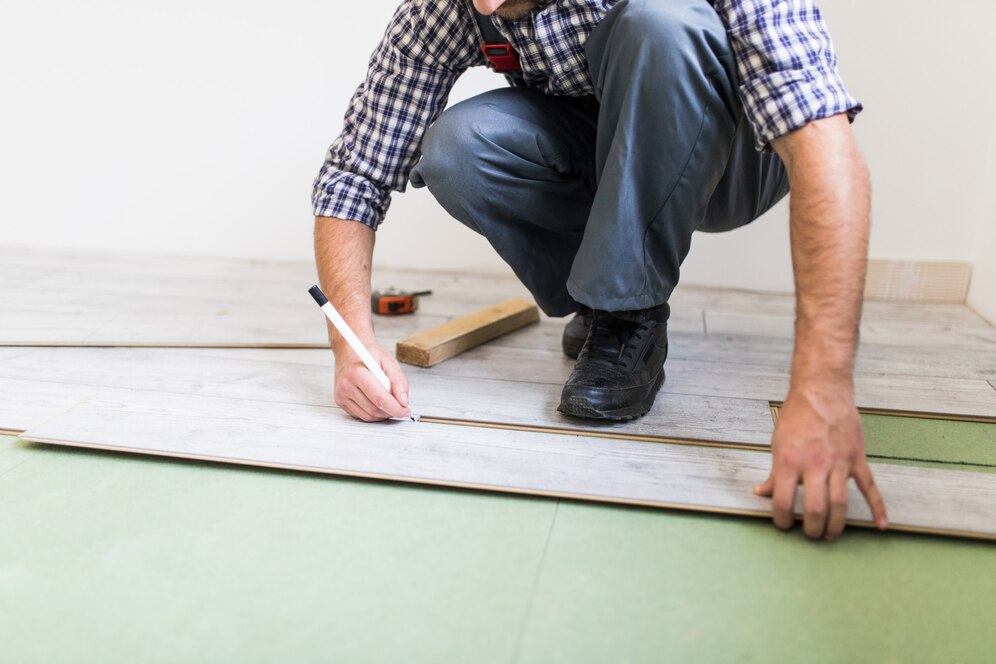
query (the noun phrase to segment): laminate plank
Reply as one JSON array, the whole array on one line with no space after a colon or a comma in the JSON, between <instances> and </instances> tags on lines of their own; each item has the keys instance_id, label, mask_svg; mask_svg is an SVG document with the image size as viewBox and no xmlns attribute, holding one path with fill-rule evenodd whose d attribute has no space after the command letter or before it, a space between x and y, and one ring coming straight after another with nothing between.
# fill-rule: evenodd
<instances>
[{"instance_id":1,"label":"laminate plank","mask_svg":"<svg viewBox=\"0 0 996 664\"><path fill-rule=\"evenodd\" d=\"M945 414L963 416L996 417L996 398L984 379L935 378L855 372L855 396L858 406L863 408ZM665 367L667 377L661 392L778 401L783 400L788 392L789 367L738 363L720 363L669 357ZM481 377L526 383L543 381L562 382L567 378L573 365L565 358L531 349L490 346L476 348L433 369L452 376Z\"/></svg>"},{"instance_id":2,"label":"laminate plank","mask_svg":"<svg viewBox=\"0 0 996 664\"><path fill-rule=\"evenodd\" d=\"M123 398L121 393L158 393L198 395L305 405L332 405L333 355L328 351L271 351L264 360L242 357L248 352L258 357L259 351L229 349L223 357L209 351L170 349L0 348L0 426L21 431L83 400L97 398ZM608 423L572 418L556 411L562 387L561 383L519 383L481 378L450 377L430 370L410 374L412 400L421 416L580 431L601 435L703 440L767 447L773 428L767 401L662 393L647 416L629 423ZM304 353L313 359L313 363L280 361Z\"/></svg>"},{"instance_id":3,"label":"laminate plank","mask_svg":"<svg viewBox=\"0 0 996 664\"><path fill-rule=\"evenodd\" d=\"M672 300L673 304L689 304L705 309L708 315L715 311L730 315L750 317L795 319L795 295L790 293L772 293L726 289L713 289L698 287L678 287ZM949 324L964 327L991 327L982 317L963 304L883 301L867 299L862 303L863 319L871 321L906 324L936 324L939 319Z\"/></svg>"},{"instance_id":4,"label":"laminate plank","mask_svg":"<svg viewBox=\"0 0 996 664\"><path fill-rule=\"evenodd\" d=\"M669 301L673 310L690 307L711 311L715 309L734 312L759 315L794 316L795 300L793 293L782 293L706 287L689 284L679 284Z\"/></svg>"},{"instance_id":5,"label":"laminate plank","mask_svg":"<svg viewBox=\"0 0 996 664\"><path fill-rule=\"evenodd\" d=\"M870 344L896 346L925 346L935 349L963 349L972 350L982 353L996 354L996 328L972 325L950 324L933 322L899 323L865 319L861 326L861 340Z\"/></svg>"},{"instance_id":6,"label":"laminate plank","mask_svg":"<svg viewBox=\"0 0 996 664\"><path fill-rule=\"evenodd\" d=\"M212 297L220 301L256 302L260 299L275 299L314 283L316 276L314 264L310 260L294 261L270 261L213 257L172 256L96 251L65 251L32 249L11 251L8 247L0 274L7 280L31 284L35 290L63 290L125 295L159 295ZM526 291L511 274L498 275L457 273L438 270L396 269L375 264L373 279L376 289L390 286L441 289L449 296L486 299L511 288L517 296ZM430 298L423 302L445 305L449 298ZM443 312L435 315L453 315L460 309Z\"/></svg>"},{"instance_id":7,"label":"laminate plank","mask_svg":"<svg viewBox=\"0 0 996 664\"><path fill-rule=\"evenodd\" d=\"M858 349L854 370L860 373L905 376L957 378L966 379L996 379L996 345L991 353L981 353L973 349L913 345L899 346L868 343L862 340ZM793 348L793 339L766 336L723 334L694 335L675 333L669 335L669 358L736 364L753 364L784 367L790 367Z\"/></svg>"},{"instance_id":8,"label":"laminate plank","mask_svg":"<svg viewBox=\"0 0 996 664\"><path fill-rule=\"evenodd\" d=\"M13 297L5 301L5 314L0 324L0 346L36 345L149 346L263 346L284 347L307 346L321 348L329 346L324 319L314 305L300 299L300 293L294 293L299 302L287 297L281 302L257 302L236 304L186 297L133 298L80 294L77 298L65 293L67 304L64 308L54 294L42 294L19 301ZM379 335L398 338L416 333L420 329L445 323L449 317L420 313L412 316L380 317L375 324Z\"/></svg>"},{"instance_id":9,"label":"laminate plank","mask_svg":"<svg viewBox=\"0 0 996 664\"><path fill-rule=\"evenodd\" d=\"M771 315L740 313L732 313L725 310L711 309L705 309L704 314L705 324L709 334L765 336L787 339L794 339L794 315Z\"/></svg>"},{"instance_id":10,"label":"laminate plank","mask_svg":"<svg viewBox=\"0 0 996 664\"><path fill-rule=\"evenodd\" d=\"M330 408L171 395L143 395L128 402L90 401L25 432L23 439L30 441L391 480L764 517L770 515L769 501L753 495L750 488L767 476L771 456L758 452L515 431L504 431L407 422L361 424ZM996 539L996 475L872 464L880 490L888 503L893 529ZM870 513L852 485L849 492L851 523L869 526Z\"/></svg>"},{"instance_id":11,"label":"laminate plank","mask_svg":"<svg viewBox=\"0 0 996 664\"><path fill-rule=\"evenodd\" d=\"M927 347L935 350L944 349L973 350L986 353L996 353L996 328L977 321L939 323L934 320L913 322L896 322L879 319L866 313L863 317L860 328L860 339L863 344L910 347ZM788 339L794 338L794 317L743 313L733 313L723 310L712 309L705 312L705 319L709 334L764 336Z\"/></svg>"},{"instance_id":12,"label":"laminate plank","mask_svg":"<svg viewBox=\"0 0 996 664\"><path fill-rule=\"evenodd\" d=\"M925 379L909 376L870 374L855 372L855 401L860 408L944 414L961 416L996 417L996 397L985 381L944 378ZM740 364L717 365L702 361L677 360L672 363L669 359L667 381L662 389L670 392L719 396L735 395L744 398L782 401L787 393L790 377L788 368Z\"/></svg>"},{"instance_id":13,"label":"laminate plank","mask_svg":"<svg viewBox=\"0 0 996 664\"><path fill-rule=\"evenodd\" d=\"M214 345L325 346L327 341L324 323L307 294L307 287L315 281L314 265L309 262L275 262L211 258L142 256L95 252L66 253L31 250L13 253L0 272L0 298L6 310L0 321L0 345L172 345L183 346ZM423 298L418 315L380 318L377 324L397 337L408 336L501 299L527 294L523 286L512 277L385 269L374 268L374 286L416 284L432 289L435 295Z\"/></svg>"}]
</instances>

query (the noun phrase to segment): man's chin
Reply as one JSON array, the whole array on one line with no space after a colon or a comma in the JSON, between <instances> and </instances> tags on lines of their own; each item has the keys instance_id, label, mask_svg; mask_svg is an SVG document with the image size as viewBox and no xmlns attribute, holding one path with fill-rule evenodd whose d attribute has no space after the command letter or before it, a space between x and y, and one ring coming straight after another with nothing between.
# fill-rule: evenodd
<instances>
[{"instance_id":1,"label":"man's chin","mask_svg":"<svg viewBox=\"0 0 996 664\"><path fill-rule=\"evenodd\" d=\"M513 1L505 3L493 12L494 14L503 19L508 19L513 20L522 18L528 15L539 3L537 2L515 2Z\"/></svg>"}]
</instances>

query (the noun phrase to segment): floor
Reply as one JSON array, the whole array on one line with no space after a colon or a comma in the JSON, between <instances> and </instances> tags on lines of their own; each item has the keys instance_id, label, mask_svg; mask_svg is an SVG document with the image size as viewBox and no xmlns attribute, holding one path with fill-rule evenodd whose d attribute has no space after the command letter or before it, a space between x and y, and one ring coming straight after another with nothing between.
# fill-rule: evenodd
<instances>
[{"instance_id":1,"label":"floor","mask_svg":"<svg viewBox=\"0 0 996 664\"><path fill-rule=\"evenodd\" d=\"M805 653L806 661L988 661L996 645L987 619L996 611L996 560L991 543L854 529L832 546L807 542L798 530L783 534L761 520L330 477L40 445L0 435L0 642L13 661L100 660L330 659L336 656L367 661L616 661L790 659ZM13 252L1 267L0 429L17 433L39 425L91 398L265 399L272 403L328 405L330 369L321 323L305 291L313 279L304 265ZM963 305L867 302L856 375L859 403L868 408L982 419L978 422L863 414L869 453L876 463L992 474L996 466L996 330ZM657 409L639 426L704 441L734 441L763 450L773 426L770 405L785 395L794 309L791 296L681 287L672 300L670 373ZM570 368L557 349L562 321L548 320L426 371L410 371L425 386L423 407L448 407L447 389L470 394L502 389L505 412L469 397L458 415L470 419L504 416L538 400L530 424L561 426L546 402ZM521 291L515 281L494 277L380 271L374 285L428 286L436 290L416 316L377 321L385 343ZM63 293L73 316L50 304L52 293Z\"/></svg>"},{"instance_id":2,"label":"floor","mask_svg":"<svg viewBox=\"0 0 996 664\"><path fill-rule=\"evenodd\" d=\"M284 660L548 662L795 660L805 653L804 661L989 662L996 643L990 624L996 605L996 556L992 544L966 540L852 530L833 545L809 543L797 530L785 534L758 520L337 478L36 445L0 437L0 636L6 661L263 661ZM879 426L875 444L893 444Z\"/></svg>"}]
</instances>

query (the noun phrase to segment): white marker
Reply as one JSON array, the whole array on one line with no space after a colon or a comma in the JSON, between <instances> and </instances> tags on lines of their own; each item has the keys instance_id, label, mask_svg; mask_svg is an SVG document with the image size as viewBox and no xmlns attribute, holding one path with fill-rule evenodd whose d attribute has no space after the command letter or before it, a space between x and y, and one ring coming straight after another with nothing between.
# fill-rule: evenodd
<instances>
[{"instance_id":1,"label":"white marker","mask_svg":"<svg viewBox=\"0 0 996 664\"><path fill-rule=\"evenodd\" d=\"M385 390L391 392L391 381L381 367L351 329L343 318L326 297L318 285L314 285L308 290L327 317L368 369L372 372ZM412 421L419 421L413 413L410 417Z\"/></svg>"}]
</instances>

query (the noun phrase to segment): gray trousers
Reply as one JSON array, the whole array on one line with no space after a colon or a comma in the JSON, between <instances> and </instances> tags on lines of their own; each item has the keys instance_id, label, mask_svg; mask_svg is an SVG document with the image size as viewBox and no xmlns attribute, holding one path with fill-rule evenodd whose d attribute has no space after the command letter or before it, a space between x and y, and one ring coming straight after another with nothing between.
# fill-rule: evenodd
<instances>
[{"instance_id":1,"label":"gray trousers","mask_svg":"<svg viewBox=\"0 0 996 664\"><path fill-rule=\"evenodd\" d=\"M596 99L550 96L528 88L499 88L446 109L424 135L422 158L410 176L413 187L425 186L452 217L485 236L549 315L560 316L576 311L578 303L609 311L643 309L665 303L678 283L680 266L689 251L693 231L720 232L743 226L759 216L789 192L787 174L779 156L754 150L755 137L738 97L735 64L722 20L705 0L620 0L593 31L585 47Z\"/></svg>"}]
</instances>

